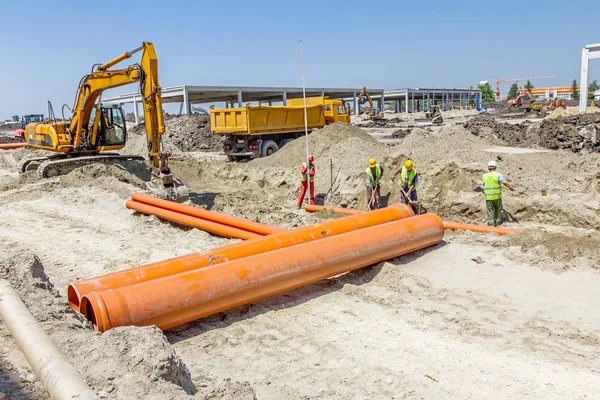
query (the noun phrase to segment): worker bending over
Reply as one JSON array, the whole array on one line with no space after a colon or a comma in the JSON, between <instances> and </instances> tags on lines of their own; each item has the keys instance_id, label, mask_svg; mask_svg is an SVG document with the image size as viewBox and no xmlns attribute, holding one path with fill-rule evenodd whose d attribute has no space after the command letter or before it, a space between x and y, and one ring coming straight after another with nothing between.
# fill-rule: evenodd
<instances>
[{"instance_id":1,"label":"worker bending over","mask_svg":"<svg viewBox=\"0 0 600 400\"><path fill-rule=\"evenodd\" d=\"M314 199L315 201L314 183L315 167L313 163L314 161L314 156L309 154L308 159L309 164L308 169L305 162L301 164L301 170L300 168L301 175L300 190L300 194L298 198L298 203L297 205L298 209L302 208L303 201L310 182L310 187L309 200L311 205L315 204Z\"/></svg>"},{"instance_id":2,"label":"worker bending over","mask_svg":"<svg viewBox=\"0 0 600 400\"><path fill-rule=\"evenodd\" d=\"M495 161L490 161L488 164L488 173L484 174L482 178L486 201L487 218L488 226L497 226L501 224L502 198L502 189L501 185L503 185L513 192L514 189L499 172L495 172L497 167Z\"/></svg>"},{"instance_id":3,"label":"worker bending over","mask_svg":"<svg viewBox=\"0 0 600 400\"><path fill-rule=\"evenodd\" d=\"M418 199L416 188L418 181L418 173L413 165L413 161L409 159L404 164L400 170L395 173L394 178L400 173L400 201L404 204L410 205L415 215L419 213L418 207L414 204Z\"/></svg>"},{"instance_id":4,"label":"worker bending over","mask_svg":"<svg viewBox=\"0 0 600 400\"><path fill-rule=\"evenodd\" d=\"M366 185L367 193L368 209L371 210L380 209L380 182L382 175L383 177L384 169L376 161L373 157L369 161L369 166L366 170Z\"/></svg>"}]
</instances>

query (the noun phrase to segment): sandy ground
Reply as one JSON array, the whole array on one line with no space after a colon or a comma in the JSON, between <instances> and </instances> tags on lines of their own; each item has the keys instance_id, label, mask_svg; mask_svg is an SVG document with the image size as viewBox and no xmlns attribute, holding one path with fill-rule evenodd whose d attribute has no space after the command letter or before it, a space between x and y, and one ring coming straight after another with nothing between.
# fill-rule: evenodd
<instances>
[{"instance_id":1,"label":"sandy ground","mask_svg":"<svg viewBox=\"0 0 600 400\"><path fill-rule=\"evenodd\" d=\"M222 245L232 241L132 213L123 206L133 192L145 190L136 165L85 168L62 177L39 181L32 175L17 176L14 167L30 151L23 149L0 153L0 236L4 251L0 258L0 277L9 279L35 315L93 388L104 398L347 399L377 398L467 399L471 398L600 399L600 222L598 155L557 152L533 153L507 150L503 143L472 136L454 123L431 132L416 130L404 139L382 143L341 127L310 135L319 174L317 194L329 190L329 158L334 163L334 193L321 197L327 204L364 208L362 173L370 154L377 154L389 173L410 155L422 174L421 200L442 218L481 223L485 218L481 195L473 191L488 159L500 157L501 171L519 188L505 195L505 208L513 219L507 225L525 230L521 235L504 237L447 231L444 241L437 246L321 282L162 332L152 328L119 328L101 335L88 330L66 304L66 287L72 281ZM287 228L318 222L320 217L294 209L298 166L304 143L292 143L268 159L233 164L211 153L194 153L172 159L172 167L193 192L190 204ZM8 393L10 399L48 398L0 320L0 392ZM397 202L397 192L388 177L384 180L382 193L389 202ZM542 198L538 190L548 186L549 196ZM336 146L324 139L329 134Z\"/></svg>"}]
</instances>

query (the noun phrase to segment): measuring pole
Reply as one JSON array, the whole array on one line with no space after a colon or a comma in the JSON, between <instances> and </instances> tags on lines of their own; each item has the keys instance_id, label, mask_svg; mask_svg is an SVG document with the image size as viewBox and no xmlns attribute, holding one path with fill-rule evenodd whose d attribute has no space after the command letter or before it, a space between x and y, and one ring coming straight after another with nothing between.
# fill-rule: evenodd
<instances>
[{"instance_id":1,"label":"measuring pole","mask_svg":"<svg viewBox=\"0 0 600 400\"><path fill-rule=\"evenodd\" d=\"M310 178L310 166L308 158L309 156L308 126L307 119L307 108L305 88L304 65L303 53L302 40L300 40L300 54L301 62L302 84L304 109L305 140L306 148L306 162L308 178L308 190L309 198L308 200L310 205L311 194L312 195L311 191Z\"/></svg>"}]
</instances>

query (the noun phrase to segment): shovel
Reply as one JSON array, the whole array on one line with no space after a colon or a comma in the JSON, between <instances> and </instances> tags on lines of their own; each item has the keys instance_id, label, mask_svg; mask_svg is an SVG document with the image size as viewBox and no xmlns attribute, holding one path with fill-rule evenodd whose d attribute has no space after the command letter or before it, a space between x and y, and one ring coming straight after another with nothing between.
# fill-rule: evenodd
<instances>
[{"instance_id":1,"label":"shovel","mask_svg":"<svg viewBox=\"0 0 600 400\"><path fill-rule=\"evenodd\" d=\"M402 192L409 203L409 205L414 206L417 208L418 212L419 215L428 213L427 209L426 208L422 206L420 201L412 201L407 193L405 192L400 184L392 178L392 181L399 187L401 192Z\"/></svg>"}]
</instances>

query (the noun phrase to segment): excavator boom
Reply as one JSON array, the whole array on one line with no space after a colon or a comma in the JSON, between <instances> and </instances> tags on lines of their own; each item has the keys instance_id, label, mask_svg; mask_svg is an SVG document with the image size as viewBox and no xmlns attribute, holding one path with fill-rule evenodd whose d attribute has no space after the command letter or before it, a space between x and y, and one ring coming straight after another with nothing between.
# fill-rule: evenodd
<instances>
[{"instance_id":1,"label":"excavator boom","mask_svg":"<svg viewBox=\"0 0 600 400\"><path fill-rule=\"evenodd\" d=\"M130 52L126 52L106 63L98 65L90 74L84 76L79 83L70 122L51 120L45 123L28 125L26 131L27 143L34 148L55 152L60 154L46 158L35 159L39 175L46 177L60 175L68 172L78 165L100 162L107 163L117 160L122 160L125 156L103 153L109 151L122 149L126 143L126 125L119 127L123 132L123 140L107 140L107 132L111 124L102 103L102 95L105 90L139 82L143 106L146 131L148 154L152 179L152 187L160 197L178 201L186 201L189 195L184 185L172 176L168 164L168 155L162 147L162 136L165 131L161 98L161 89L158 79L158 62L153 43L143 42L141 46ZM110 68L142 51L141 61L125 68L115 69ZM32 165L26 163L21 166L21 172L33 169ZM132 156L125 159L137 159Z\"/></svg>"}]
</instances>

